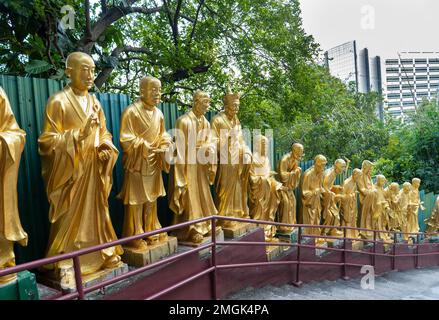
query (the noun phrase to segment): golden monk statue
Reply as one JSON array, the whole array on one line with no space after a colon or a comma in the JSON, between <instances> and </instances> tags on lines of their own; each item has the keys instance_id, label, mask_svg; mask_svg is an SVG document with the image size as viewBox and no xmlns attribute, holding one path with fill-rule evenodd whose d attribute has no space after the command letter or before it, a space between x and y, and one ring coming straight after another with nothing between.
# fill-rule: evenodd
<instances>
[{"instance_id":1,"label":"golden monk statue","mask_svg":"<svg viewBox=\"0 0 439 320\"><path fill-rule=\"evenodd\" d=\"M15 266L14 243L17 242L23 246L27 246L28 236L21 225L18 209L17 186L18 173L20 160L25 144L25 132L19 128L14 116L8 99L4 91L0 86L0 182L1 186L0 197L1 208L0 209L0 270L9 267ZM12 281L16 279L16 274L12 274L0 278L0 285Z\"/></svg>"},{"instance_id":2,"label":"golden monk statue","mask_svg":"<svg viewBox=\"0 0 439 320\"><path fill-rule=\"evenodd\" d=\"M407 220L409 233L416 233L420 231L418 219L418 215L419 209L424 210L424 208L422 205L419 194L419 188L422 181L418 178L412 178L412 186L410 194L410 202L408 208Z\"/></svg>"},{"instance_id":3,"label":"golden monk statue","mask_svg":"<svg viewBox=\"0 0 439 320\"><path fill-rule=\"evenodd\" d=\"M426 232L429 233L435 233L439 231L439 195L436 199L435 205L432 211L430 218L424 220L427 226Z\"/></svg>"},{"instance_id":4,"label":"golden monk statue","mask_svg":"<svg viewBox=\"0 0 439 320\"><path fill-rule=\"evenodd\" d=\"M240 98L240 94L228 92L223 98L225 110L216 115L211 121L212 135L217 143L217 148L220 161L216 182L216 195L215 202L218 209L218 214L222 216L240 218L250 218L247 202L247 188L250 164L251 162L251 151L245 143L240 122L237 116L239 110ZM223 220L218 223L224 228L231 228L235 226L236 222Z\"/></svg>"},{"instance_id":5,"label":"golden monk statue","mask_svg":"<svg viewBox=\"0 0 439 320\"><path fill-rule=\"evenodd\" d=\"M291 152L283 156L278 165L278 171L280 179L283 185L288 190L281 191L281 201L279 207L279 222L290 224L296 224L296 210L297 206L294 191L299 186L302 170L299 165L302 158L304 149L302 144L298 143L294 143L291 147ZM279 226L278 231L282 233L289 233L293 231L293 227Z\"/></svg>"},{"instance_id":6,"label":"golden monk statue","mask_svg":"<svg viewBox=\"0 0 439 320\"><path fill-rule=\"evenodd\" d=\"M324 191L323 186L323 179L325 167L327 163L326 157L322 155L317 155L314 160L314 165L304 172L302 186L302 202L301 213L303 224L320 225L322 207L321 202L322 195ZM316 235L320 234L320 228L305 228L304 233Z\"/></svg>"},{"instance_id":7,"label":"golden monk statue","mask_svg":"<svg viewBox=\"0 0 439 320\"><path fill-rule=\"evenodd\" d=\"M274 222L277 209L280 202L280 190L286 189L282 184L275 180L274 176L276 173L271 170L271 166L268 155L268 139L262 135L257 135L254 142L255 148L253 155L253 159L250 170L250 212L254 220L270 221ZM275 241L276 227L271 225L264 225L265 239L267 241Z\"/></svg>"},{"instance_id":8,"label":"golden monk statue","mask_svg":"<svg viewBox=\"0 0 439 320\"><path fill-rule=\"evenodd\" d=\"M81 52L74 52L67 57L65 74L70 78L70 83L62 90L49 97L46 107L43 131L39 139L39 152L42 158L42 173L50 206L49 215L51 226L47 256L52 256L112 241L117 239L109 216L108 199L112 184L112 172L117 158L118 152L112 142L112 137L106 127L105 115L98 100L87 92L93 86L95 65L91 57ZM104 268L111 268L120 266L120 256L123 252L121 246L115 246L80 257L82 274L89 274ZM66 261L45 267L59 271L65 267L71 267L71 261Z\"/></svg>"},{"instance_id":9,"label":"golden monk statue","mask_svg":"<svg viewBox=\"0 0 439 320\"><path fill-rule=\"evenodd\" d=\"M215 141L212 137L209 121L204 116L209 107L211 99L207 93L199 90L194 93L193 102L193 106L191 110L177 119L176 126L176 137L177 159L171 175L169 195L170 207L175 214L174 219L174 224L182 223L188 221L218 214L211 194L210 187L214 182L217 163ZM211 222L207 221L191 225L191 226L180 229L176 233L178 239L182 241L188 241L194 243L201 243L205 236L209 235L211 231Z\"/></svg>"},{"instance_id":10,"label":"golden monk statue","mask_svg":"<svg viewBox=\"0 0 439 320\"><path fill-rule=\"evenodd\" d=\"M165 152L169 149L172 139L166 131L163 113L156 107L161 101L161 82L155 77L144 77L140 82L140 98L123 112L121 120L120 135L120 144L123 150L124 180L121 192L118 196L123 202L125 206L125 215L122 236L127 237L162 228L157 216L157 198L166 196L162 176L162 171L169 172L169 163L165 158ZM135 249L146 249L147 243L143 240L135 240L128 246ZM167 240L167 233L162 234L147 238L150 244Z\"/></svg>"},{"instance_id":11,"label":"golden monk statue","mask_svg":"<svg viewBox=\"0 0 439 320\"><path fill-rule=\"evenodd\" d=\"M334 192L338 188L334 188L334 184L337 176L342 173L346 171L346 164L345 160L341 159L337 159L332 167L328 169L324 172L323 179L323 192L322 196L323 198L322 205L323 209L322 214L325 226L340 226L340 214L339 216L341 195ZM343 234L343 232L334 228L330 229L328 228L321 231L325 234L328 234L334 236L339 236Z\"/></svg>"},{"instance_id":12,"label":"golden monk statue","mask_svg":"<svg viewBox=\"0 0 439 320\"><path fill-rule=\"evenodd\" d=\"M400 225L400 231L403 232L410 232L408 224L408 218L410 202L410 195L412 187L410 183L409 182L405 182L402 189L399 194L399 201L400 215L399 219L401 224ZM409 236L408 234L404 235L404 239L407 240Z\"/></svg>"},{"instance_id":13,"label":"golden monk statue","mask_svg":"<svg viewBox=\"0 0 439 320\"><path fill-rule=\"evenodd\" d=\"M376 201L376 190L372 182L371 176L373 167L373 163L365 159L362 164L362 175L358 182L357 186L359 191L360 197L360 227L367 229L372 229L372 218ZM361 231L360 234L363 238L367 239L371 239L373 236L373 232L369 231Z\"/></svg>"},{"instance_id":14,"label":"golden monk statue","mask_svg":"<svg viewBox=\"0 0 439 320\"><path fill-rule=\"evenodd\" d=\"M342 191L340 217L341 215L341 225L349 227L357 227L357 216L358 212L357 205L357 184L363 172L359 169L354 169L351 176L343 182L343 187ZM358 230L346 229L346 236L350 238L358 238L359 236Z\"/></svg>"},{"instance_id":15,"label":"golden monk statue","mask_svg":"<svg viewBox=\"0 0 439 320\"><path fill-rule=\"evenodd\" d=\"M399 201L399 187L398 183L391 183L386 189L386 193L385 193L389 208L388 219L389 220L388 225L388 229L393 231L397 230L401 230L400 212Z\"/></svg>"},{"instance_id":16,"label":"golden monk statue","mask_svg":"<svg viewBox=\"0 0 439 320\"><path fill-rule=\"evenodd\" d=\"M372 219L372 229L384 231L387 230L388 224L388 216L390 209L388 202L386 198L386 192L384 188L387 181L384 175L377 175L375 187L376 191L376 205L375 203ZM389 233L385 233L379 232L381 233L377 233L377 238L380 239L386 240L390 239Z\"/></svg>"}]
</instances>

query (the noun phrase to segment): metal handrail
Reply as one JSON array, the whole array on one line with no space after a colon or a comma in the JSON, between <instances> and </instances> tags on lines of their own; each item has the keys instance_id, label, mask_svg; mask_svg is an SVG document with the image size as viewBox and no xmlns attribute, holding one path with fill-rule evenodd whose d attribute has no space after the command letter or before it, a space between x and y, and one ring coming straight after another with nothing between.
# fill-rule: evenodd
<instances>
[{"instance_id":1,"label":"metal handrail","mask_svg":"<svg viewBox=\"0 0 439 320\"><path fill-rule=\"evenodd\" d=\"M211 266L150 296L146 299L155 299L205 275L211 274L212 294L213 299L217 299L217 270L250 267L288 265L296 265L296 277L293 284L300 285L300 265L312 265L343 266L343 278L347 279L346 266L359 267L363 265L348 262L346 253L355 253L371 255L374 265L376 256L384 256L392 259L392 269L396 269L395 264L397 257L416 257L415 265L419 269L419 257L426 256L439 255L439 252L419 253L419 246L432 245L428 243L420 243L420 235L438 235L439 233L410 233L397 231L377 230L362 228L342 226L291 224L277 222L228 217L214 215L186 222L133 236L59 255L22 264L0 270L0 277L25 270L38 268L44 265L51 264L64 260L73 259L73 265L75 273L76 292L65 294L57 298L58 300L79 299L85 299L86 294L123 280L153 268L175 262L187 256L210 248L211 252L210 258ZM135 269L89 287L83 288L82 277L80 270L80 256L111 247L124 244L158 234L173 231L197 223L211 221L211 242L181 253L176 254L140 268ZM223 220L256 224L282 226L293 228L298 228L298 236L297 243L277 242L239 241L217 241L215 232L218 220ZM296 260L241 263L221 265L216 263L217 245L254 246L262 246L297 247ZM301 248L311 248L339 252L343 252L343 262L302 261L301 256ZM416 247L416 253L408 254L396 254L396 247L402 243L396 243L396 234L407 235L416 235L417 242L409 245ZM394 242L388 243L393 249L391 253L376 253L376 245L386 243L377 239L377 233L394 234ZM342 240L343 244L341 248L322 247L315 244L302 243L305 238L313 238ZM343 230L343 237L326 235L304 234L302 230L307 228L330 229ZM348 249L346 244L347 240L373 243L373 252ZM346 230L352 230L373 232L373 239L354 238L346 237Z\"/></svg>"}]
</instances>

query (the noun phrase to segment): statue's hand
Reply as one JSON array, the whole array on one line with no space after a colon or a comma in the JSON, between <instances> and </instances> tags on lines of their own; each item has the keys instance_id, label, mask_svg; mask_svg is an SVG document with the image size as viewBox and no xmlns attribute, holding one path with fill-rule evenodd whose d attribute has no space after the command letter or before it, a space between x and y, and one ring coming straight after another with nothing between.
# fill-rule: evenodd
<instances>
[{"instance_id":1,"label":"statue's hand","mask_svg":"<svg viewBox=\"0 0 439 320\"><path fill-rule=\"evenodd\" d=\"M98 153L98 155L100 160L103 161L107 161L109 158L110 160L111 154L110 150L103 150Z\"/></svg>"},{"instance_id":2,"label":"statue's hand","mask_svg":"<svg viewBox=\"0 0 439 320\"><path fill-rule=\"evenodd\" d=\"M80 142L81 141L88 137L92 132L93 127L99 123L99 122L98 118L95 112L88 117L86 124L83 128L80 129L79 138Z\"/></svg>"}]
</instances>

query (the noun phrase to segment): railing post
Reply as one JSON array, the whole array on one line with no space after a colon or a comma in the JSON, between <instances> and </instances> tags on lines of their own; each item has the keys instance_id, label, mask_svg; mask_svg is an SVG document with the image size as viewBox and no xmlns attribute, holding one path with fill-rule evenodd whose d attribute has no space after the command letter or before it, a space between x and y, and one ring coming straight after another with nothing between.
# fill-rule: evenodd
<instances>
[{"instance_id":1,"label":"railing post","mask_svg":"<svg viewBox=\"0 0 439 320\"><path fill-rule=\"evenodd\" d=\"M419 255L420 239L420 235L418 232L417 236L417 240L416 253L416 269L420 269L419 260Z\"/></svg>"},{"instance_id":2,"label":"railing post","mask_svg":"<svg viewBox=\"0 0 439 320\"><path fill-rule=\"evenodd\" d=\"M216 218L212 216L211 225L211 239L213 246L212 244L211 253L211 264L214 268L211 279L212 285L212 294L213 300L217 300L217 278L216 257Z\"/></svg>"},{"instance_id":3,"label":"railing post","mask_svg":"<svg viewBox=\"0 0 439 320\"><path fill-rule=\"evenodd\" d=\"M302 281L300 281L300 265L301 253L302 233L302 228L300 225L298 228L297 251L297 253L296 260L297 261L296 268L296 278L294 283L293 281L293 285L297 287L299 287L302 285Z\"/></svg>"},{"instance_id":4,"label":"railing post","mask_svg":"<svg viewBox=\"0 0 439 320\"><path fill-rule=\"evenodd\" d=\"M85 297L84 292L82 281L81 270L80 265L80 261L79 256L75 256L73 259L73 264L75 275L76 291L77 289L78 295L78 299L80 300L84 300Z\"/></svg>"},{"instance_id":5,"label":"railing post","mask_svg":"<svg viewBox=\"0 0 439 320\"><path fill-rule=\"evenodd\" d=\"M393 249L392 268L392 270L396 271L396 254L397 238L397 232L394 232L394 236Z\"/></svg>"},{"instance_id":6,"label":"railing post","mask_svg":"<svg viewBox=\"0 0 439 320\"><path fill-rule=\"evenodd\" d=\"M372 263L373 261L373 266L375 269L376 265L376 243L377 239L376 230L373 230L373 241L374 239L373 248L373 254L372 259L373 257Z\"/></svg>"},{"instance_id":7,"label":"railing post","mask_svg":"<svg viewBox=\"0 0 439 320\"><path fill-rule=\"evenodd\" d=\"M347 260L347 251L346 253L347 247L347 230L345 227L343 230L343 238L344 236L343 245L343 278L344 280L348 280L349 278L347 275L347 264L346 266Z\"/></svg>"}]
</instances>

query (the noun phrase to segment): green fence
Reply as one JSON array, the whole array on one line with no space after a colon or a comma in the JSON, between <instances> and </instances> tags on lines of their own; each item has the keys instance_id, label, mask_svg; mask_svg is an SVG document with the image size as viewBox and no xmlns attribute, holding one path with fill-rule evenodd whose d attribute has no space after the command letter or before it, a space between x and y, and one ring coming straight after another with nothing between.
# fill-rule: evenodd
<instances>
[{"instance_id":1,"label":"green fence","mask_svg":"<svg viewBox=\"0 0 439 320\"><path fill-rule=\"evenodd\" d=\"M41 167L37 141L43 127L45 105L49 96L63 88L64 83L48 79L28 78L0 75L0 84L5 90L10 100L13 111L21 128L27 132L25 149L21 160L18 183L18 190L20 217L24 228L29 235L29 245L25 248L16 245L17 261L19 263L43 257L46 249L49 231L48 210L48 205L41 173ZM119 132L120 116L122 112L130 103L129 96L120 94L98 93L96 95L101 104L106 115L108 128L113 135L113 141L119 150ZM109 200L111 216L117 235L120 236L123 220L123 207L120 201L116 200L116 195L119 191L122 183L123 173L120 154L114 172L114 182ZM163 103L159 107L164 114L166 130L174 128L176 119L184 113L174 104ZM170 225L172 218L172 214L168 207L167 197L158 199L158 212L160 220L164 226ZM435 196L431 194L426 195L421 191L421 198L425 203L426 211L420 213L420 223L422 230L426 229L423 220L430 216L434 202ZM274 154L274 141L270 145L270 158L274 170L282 154ZM313 161L303 161L301 165L303 172L313 165ZM336 183L340 185L349 174L338 178ZM168 176L164 175L165 188L168 189ZM206 116L209 121L212 117L214 112L209 112ZM300 188L296 192L296 197L300 200ZM300 208L300 201L298 201L298 211Z\"/></svg>"}]
</instances>

